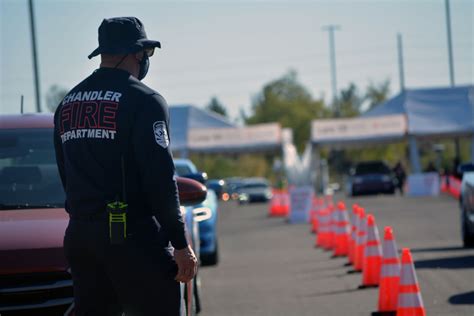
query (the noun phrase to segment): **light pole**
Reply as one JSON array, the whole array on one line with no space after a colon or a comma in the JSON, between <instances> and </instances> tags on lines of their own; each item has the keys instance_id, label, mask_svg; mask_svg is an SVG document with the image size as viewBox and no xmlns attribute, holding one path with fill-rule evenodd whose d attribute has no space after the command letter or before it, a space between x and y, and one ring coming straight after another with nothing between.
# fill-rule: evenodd
<instances>
[{"instance_id":1,"label":"light pole","mask_svg":"<svg viewBox=\"0 0 474 316\"><path fill-rule=\"evenodd\" d=\"M41 112L40 86L39 81L39 76L38 63L37 54L36 37L35 24L34 15L33 0L28 1L29 8L30 24L31 30L32 50L34 77L34 81L36 101L36 108L37 112Z\"/></svg>"},{"instance_id":2,"label":"light pole","mask_svg":"<svg viewBox=\"0 0 474 316\"><path fill-rule=\"evenodd\" d=\"M337 80L336 63L335 44L335 40L334 33L336 30L340 30L340 26L336 25L328 25L323 27L323 31L328 31L329 39L330 57L331 75L332 81L333 103L334 101L335 111L336 117L339 117L340 113L339 111L339 107L337 103Z\"/></svg>"},{"instance_id":3,"label":"light pole","mask_svg":"<svg viewBox=\"0 0 474 316\"><path fill-rule=\"evenodd\" d=\"M452 41L451 28L450 7L449 0L445 0L446 21L447 33L448 52L449 62L450 83L451 87L454 87L455 85L454 71L453 54Z\"/></svg>"},{"instance_id":4,"label":"light pole","mask_svg":"<svg viewBox=\"0 0 474 316\"><path fill-rule=\"evenodd\" d=\"M398 59L399 67L400 91L401 89L402 93L405 89L405 81L404 70L403 51L403 47L402 36L399 32L397 35Z\"/></svg>"}]
</instances>

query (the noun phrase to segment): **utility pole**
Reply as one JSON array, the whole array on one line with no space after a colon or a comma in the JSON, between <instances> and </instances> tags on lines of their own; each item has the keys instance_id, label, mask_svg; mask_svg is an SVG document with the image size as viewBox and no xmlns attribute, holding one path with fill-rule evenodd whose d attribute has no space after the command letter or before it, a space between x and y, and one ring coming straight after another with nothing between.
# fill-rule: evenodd
<instances>
[{"instance_id":1,"label":"utility pole","mask_svg":"<svg viewBox=\"0 0 474 316\"><path fill-rule=\"evenodd\" d=\"M335 113L338 118L340 115L339 106L337 103L337 81L336 64L335 43L334 32L341 29L338 25L328 25L323 27L323 31L328 31L329 36L330 58L331 73L332 83L333 101L335 106Z\"/></svg>"},{"instance_id":2,"label":"utility pole","mask_svg":"<svg viewBox=\"0 0 474 316\"><path fill-rule=\"evenodd\" d=\"M404 67L403 52L403 47L402 36L399 32L397 35L398 59L399 69L400 89L403 92L405 89Z\"/></svg>"},{"instance_id":3,"label":"utility pole","mask_svg":"<svg viewBox=\"0 0 474 316\"><path fill-rule=\"evenodd\" d=\"M445 0L446 23L447 31L448 52L449 62L450 83L451 87L455 87L455 81L454 68L453 55L452 40L451 29L450 6L449 0ZM460 141L459 137L455 137L455 154L457 159L460 159Z\"/></svg>"},{"instance_id":4,"label":"utility pole","mask_svg":"<svg viewBox=\"0 0 474 316\"><path fill-rule=\"evenodd\" d=\"M448 49L449 63L450 81L451 87L454 87L455 85L454 73L453 54L452 43L451 28L450 7L449 0L445 0L446 19L447 33Z\"/></svg>"},{"instance_id":5,"label":"utility pole","mask_svg":"<svg viewBox=\"0 0 474 316\"><path fill-rule=\"evenodd\" d=\"M41 112L41 108L40 89L39 81L38 60L37 55L36 36L35 25L33 4L32 0L28 0L30 20L31 33L33 61L34 79L35 90L36 102L36 108L37 112Z\"/></svg>"}]
</instances>

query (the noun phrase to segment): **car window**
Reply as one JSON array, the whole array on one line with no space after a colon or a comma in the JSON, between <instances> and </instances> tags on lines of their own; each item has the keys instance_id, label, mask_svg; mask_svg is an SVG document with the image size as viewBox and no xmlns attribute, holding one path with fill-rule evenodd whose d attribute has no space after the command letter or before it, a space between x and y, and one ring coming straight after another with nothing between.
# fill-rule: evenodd
<instances>
[{"instance_id":1,"label":"car window","mask_svg":"<svg viewBox=\"0 0 474 316\"><path fill-rule=\"evenodd\" d=\"M64 206L65 195L61 183L56 164L53 140L53 129L18 129L16 130L0 130L0 205L2 209L8 209L16 206L35 205L40 205L60 207Z\"/></svg>"},{"instance_id":2,"label":"car window","mask_svg":"<svg viewBox=\"0 0 474 316\"><path fill-rule=\"evenodd\" d=\"M187 165L183 164L176 164L175 167L176 172L179 176L188 175L193 173L191 168Z\"/></svg>"}]
</instances>

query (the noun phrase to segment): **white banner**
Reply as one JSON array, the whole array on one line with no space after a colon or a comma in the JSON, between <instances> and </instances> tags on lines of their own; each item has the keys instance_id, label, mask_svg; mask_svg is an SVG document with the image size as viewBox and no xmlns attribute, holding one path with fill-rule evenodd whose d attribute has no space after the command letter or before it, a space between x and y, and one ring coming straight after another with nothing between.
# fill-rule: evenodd
<instances>
[{"instance_id":1,"label":"white banner","mask_svg":"<svg viewBox=\"0 0 474 316\"><path fill-rule=\"evenodd\" d=\"M249 126L240 128L219 128L191 129L188 133L188 148L191 150L198 150L222 148L242 148L254 146L279 146L281 143L281 126L277 123L269 123Z\"/></svg>"},{"instance_id":2,"label":"white banner","mask_svg":"<svg viewBox=\"0 0 474 316\"><path fill-rule=\"evenodd\" d=\"M316 120L312 121L311 140L315 143L331 141L347 141L361 139L366 139L399 136L401 137L405 135L407 131L407 124L405 115L401 114L376 117L337 119L330 119Z\"/></svg>"},{"instance_id":3,"label":"white banner","mask_svg":"<svg viewBox=\"0 0 474 316\"><path fill-rule=\"evenodd\" d=\"M408 195L413 196L435 196L439 195L440 191L440 178L437 172L433 172L428 173L412 174L408 176L407 186L408 190Z\"/></svg>"},{"instance_id":4,"label":"white banner","mask_svg":"<svg viewBox=\"0 0 474 316\"><path fill-rule=\"evenodd\" d=\"M304 223L308 222L309 218L309 214L312 208L313 190L312 186L303 186L290 189L290 204L289 223Z\"/></svg>"}]
</instances>

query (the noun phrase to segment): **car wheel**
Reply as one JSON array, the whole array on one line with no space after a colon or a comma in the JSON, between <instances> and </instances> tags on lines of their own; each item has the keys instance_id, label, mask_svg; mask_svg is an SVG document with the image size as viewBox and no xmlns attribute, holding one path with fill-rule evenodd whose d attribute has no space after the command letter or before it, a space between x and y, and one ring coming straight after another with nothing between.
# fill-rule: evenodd
<instances>
[{"instance_id":1,"label":"car wheel","mask_svg":"<svg viewBox=\"0 0 474 316\"><path fill-rule=\"evenodd\" d=\"M462 236L463 244L464 248L473 248L474 246L474 233L470 232L464 211L462 213L462 224L461 222L462 228Z\"/></svg>"},{"instance_id":2,"label":"car wheel","mask_svg":"<svg viewBox=\"0 0 474 316\"><path fill-rule=\"evenodd\" d=\"M215 251L212 253L204 255L201 255L201 261L204 266L208 266L217 265L217 264L219 260L219 256L218 245L217 240L216 243Z\"/></svg>"}]
</instances>

